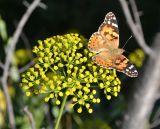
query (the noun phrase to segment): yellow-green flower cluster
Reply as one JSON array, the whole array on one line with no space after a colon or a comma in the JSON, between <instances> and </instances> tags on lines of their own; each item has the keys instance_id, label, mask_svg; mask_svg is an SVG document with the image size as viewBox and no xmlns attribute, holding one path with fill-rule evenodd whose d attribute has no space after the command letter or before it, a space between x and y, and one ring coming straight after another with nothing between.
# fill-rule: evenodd
<instances>
[{"instance_id":1,"label":"yellow-green flower cluster","mask_svg":"<svg viewBox=\"0 0 160 129\"><path fill-rule=\"evenodd\" d=\"M132 63L136 65L138 67L142 67L145 57L145 56L144 52L140 49L136 49L134 52L129 55L129 59L131 62Z\"/></svg>"},{"instance_id":2,"label":"yellow-green flower cluster","mask_svg":"<svg viewBox=\"0 0 160 129\"><path fill-rule=\"evenodd\" d=\"M64 95L71 96L68 98L72 99L71 107L77 105L77 112L81 113L83 108L81 107L86 107L86 108L90 114L93 110L91 106L92 103L100 103L100 98L97 98L97 90L98 88L103 90L105 95L108 100L110 100L112 95L117 96L120 91L120 81L117 77L115 70L109 70L101 68L95 64L93 62L91 58L93 55L93 53L89 52L87 48L87 40L81 36L72 33L70 34L54 36L43 41L39 41L39 45L34 47L33 51L36 55L35 61L35 65L29 69L26 73L22 75L22 80L21 87L26 90L26 95L29 96L32 94L43 94L46 102L50 99L55 99L55 103L58 105L61 104L62 98L63 100Z\"/></svg>"}]
</instances>

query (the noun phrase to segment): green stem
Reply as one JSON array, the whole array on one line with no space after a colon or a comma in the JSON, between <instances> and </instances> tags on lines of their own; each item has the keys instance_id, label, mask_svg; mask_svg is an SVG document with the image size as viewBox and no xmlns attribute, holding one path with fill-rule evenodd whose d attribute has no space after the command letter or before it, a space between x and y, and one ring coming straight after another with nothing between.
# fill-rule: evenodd
<instances>
[{"instance_id":1,"label":"green stem","mask_svg":"<svg viewBox=\"0 0 160 129\"><path fill-rule=\"evenodd\" d=\"M65 95L60 109L57 120L56 119L56 123L54 129L58 129L59 125L63 112L65 104L67 99L67 95Z\"/></svg>"}]
</instances>

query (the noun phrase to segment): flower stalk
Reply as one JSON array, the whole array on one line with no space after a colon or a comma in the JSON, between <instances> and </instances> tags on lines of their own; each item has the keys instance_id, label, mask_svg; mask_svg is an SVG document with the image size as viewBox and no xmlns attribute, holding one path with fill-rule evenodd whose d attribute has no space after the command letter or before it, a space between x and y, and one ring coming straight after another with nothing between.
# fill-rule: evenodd
<instances>
[{"instance_id":1,"label":"flower stalk","mask_svg":"<svg viewBox=\"0 0 160 129\"><path fill-rule=\"evenodd\" d=\"M62 115L64 110L65 104L67 100L67 95L65 95L63 99L61 107L58 115L54 129L58 129Z\"/></svg>"}]
</instances>

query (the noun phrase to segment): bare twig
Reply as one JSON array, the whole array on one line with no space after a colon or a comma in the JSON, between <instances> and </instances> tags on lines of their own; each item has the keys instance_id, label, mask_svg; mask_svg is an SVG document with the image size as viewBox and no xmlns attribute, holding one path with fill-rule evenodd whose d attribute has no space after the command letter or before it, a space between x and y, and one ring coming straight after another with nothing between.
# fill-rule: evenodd
<instances>
[{"instance_id":1,"label":"bare twig","mask_svg":"<svg viewBox=\"0 0 160 129\"><path fill-rule=\"evenodd\" d=\"M6 99L7 103L7 106L9 118L10 125L12 129L16 129L14 116L12 103L11 100L8 90L8 86L7 82L9 74L9 67L11 63L12 58L15 48L15 47L17 43L23 28L30 16L35 9L39 4L41 0L34 0L25 13L22 17L11 39L9 40L8 45L8 50L6 54L6 57L4 65L4 69L3 74L1 79L2 85Z\"/></svg>"},{"instance_id":2,"label":"bare twig","mask_svg":"<svg viewBox=\"0 0 160 129\"><path fill-rule=\"evenodd\" d=\"M154 118L153 116L153 120L151 122L150 127L151 129L157 127L159 124L160 126L160 107L156 112ZM159 99L158 97L157 99ZM158 93L158 95L159 95L159 94Z\"/></svg>"},{"instance_id":3,"label":"bare twig","mask_svg":"<svg viewBox=\"0 0 160 129\"><path fill-rule=\"evenodd\" d=\"M44 104L43 107L43 111L45 115L45 117L47 121L48 129L53 129L54 128L53 123L53 118L51 117L53 117L51 112L50 114L50 112L51 108L50 110L51 106L50 108L48 103L46 104Z\"/></svg>"},{"instance_id":4,"label":"bare twig","mask_svg":"<svg viewBox=\"0 0 160 129\"><path fill-rule=\"evenodd\" d=\"M160 125L160 118L157 119L151 123L150 128L150 129L155 128Z\"/></svg>"},{"instance_id":5,"label":"bare twig","mask_svg":"<svg viewBox=\"0 0 160 129\"><path fill-rule=\"evenodd\" d=\"M137 17L138 12L134 12L136 16L136 18L135 16L136 22L139 21L137 22L139 23L134 23L134 21L131 15L128 5L126 0L119 0L121 5L126 18L128 24L132 32L138 43L144 51L144 52L150 56L154 56L154 54L151 48L146 44L143 34L140 30L140 26L141 26L139 22L140 22ZM138 9L134 7L132 7L135 9Z\"/></svg>"},{"instance_id":6,"label":"bare twig","mask_svg":"<svg viewBox=\"0 0 160 129\"><path fill-rule=\"evenodd\" d=\"M43 3L40 2L38 6L45 10L47 9L47 5ZM30 4L29 5L28 1L24 0L23 3L27 8L28 8Z\"/></svg>"},{"instance_id":7,"label":"bare twig","mask_svg":"<svg viewBox=\"0 0 160 129\"><path fill-rule=\"evenodd\" d=\"M24 46L25 44L26 49L31 51L32 50L28 39L24 32L21 33L21 38L24 43ZM33 55L32 56L33 58Z\"/></svg>"},{"instance_id":8,"label":"bare twig","mask_svg":"<svg viewBox=\"0 0 160 129\"><path fill-rule=\"evenodd\" d=\"M158 119L152 122L150 126L150 129L155 128L160 125L160 118L158 118Z\"/></svg>"},{"instance_id":9,"label":"bare twig","mask_svg":"<svg viewBox=\"0 0 160 129\"><path fill-rule=\"evenodd\" d=\"M155 128L160 125L160 118L157 118L156 120L151 123L150 128L150 129Z\"/></svg>"},{"instance_id":10,"label":"bare twig","mask_svg":"<svg viewBox=\"0 0 160 129\"><path fill-rule=\"evenodd\" d=\"M3 69L4 69L4 66L2 62L0 62L0 68Z\"/></svg>"},{"instance_id":11,"label":"bare twig","mask_svg":"<svg viewBox=\"0 0 160 129\"><path fill-rule=\"evenodd\" d=\"M23 3L24 6L28 8L30 4L29 3L28 1L24 0Z\"/></svg>"},{"instance_id":12,"label":"bare twig","mask_svg":"<svg viewBox=\"0 0 160 129\"><path fill-rule=\"evenodd\" d=\"M40 3L39 6L40 7L45 10L49 7L45 4L43 3Z\"/></svg>"},{"instance_id":13,"label":"bare twig","mask_svg":"<svg viewBox=\"0 0 160 129\"><path fill-rule=\"evenodd\" d=\"M131 13L127 4L126 0L119 0L121 4L124 13L128 24L130 28L138 43L144 51L145 53L149 55L149 59L147 65L146 63L146 68L144 74L143 79L137 81L137 85L134 86L135 90L136 90L132 95L131 100L133 101L129 101L126 112L125 112L124 116L124 120L122 124L122 129L145 129L147 124L148 126L149 124L149 118L155 102L157 100L157 96L159 87L160 71L159 72L160 62L160 54L159 50L160 48L159 43L160 37L160 33L157 34L153 43L155 47L151 48L147 45L145 41L141 24L138 11L136 4L134 0L130 0L130 2L133 14L135 21L133 19L131 15ZM150 66L151 67L153 68L151 70ZM138 86L141 85L141 87ZM132 91L134 91L133 88Z\"/></svg>"},{"instance_id":14,"label":"bare twig","mask_svg":"<svg viewBox=\"0 0 160 129\"><path fill-rule=\"evenodd\" d=\"M135 0L131 0L128 2L130 2L132 10L134 16L135 22L142 36L144 37L141 23L140 18L139 12L136 5Z\"/></svg>"},{"instance_id":15,"label":"bare twig","mask_svg":"<svg viewBox=\"0 0 160 129\"><path fill-rule=\"evenodd\" d=\"M20 36L26 48L26 49L31 51L31 47L29 41L27 37L23 31L23 29ZM14 24L15 24L15 28L17 28L17 21L15 21ZM33 58L33 53L32 56Z\"/></svg>"},{"instance_id":16,"label":"bare twig","mask_svg":"<svg viewBox=\"0 0 160 129\"><path fill-rule=\"evenodd\" d=\"M32 61L30 62L26 65L23 67L19 69L19 72L20 74L27 70L28 68L35 64L35 63L36 62Z\"/></svg>"},{"instance_id":17,"label":"bare twig","mask_svg":"<svg viewBox=\"0 0 160 129\"><path fill-rule=\"evenodd\" d=\"M32 113L29 111L27 106L25 107L24 107L23 111L25 112L28 117L29 121L30 121L31 127L33 129L37 129L35 127L35 123Z\"/></svg>"}]
</instances>

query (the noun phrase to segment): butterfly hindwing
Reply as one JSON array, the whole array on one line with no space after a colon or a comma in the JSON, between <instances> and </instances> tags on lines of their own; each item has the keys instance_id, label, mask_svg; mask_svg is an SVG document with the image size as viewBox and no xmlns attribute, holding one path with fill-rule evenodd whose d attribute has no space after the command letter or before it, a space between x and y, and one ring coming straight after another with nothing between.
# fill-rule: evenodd
<instances>
[{"instance_id":1,"label":"butterfly hindwing","mask_svg":"<svg viewBox=\"0 0 160 129\"><path fill-rule=\"evenodd\" d=\"M138 75L138 73L134 65L130 63L130 62L124 55L121 55L117 56L114 60L114 64L113 62L114 65L113 66L116 70L124 73L130 77L137 77Z\"/></svg>"},{"instance_id":2,"label":"butterfly hindwing","mask_svg":"<svg viewBox=\"0 0 160 129\"><path fill-rule=\"evenodd\" d=\"M92 57L93 62L94 62L100 66L104 68L111 69L113 65L113 63L112 58L108 52L104 51L103 51L98 54Z\"/></svg>"},{"instance_id":3,"label":"butterfly hindwing","mask_svg":"<svg viewBox=\"0 0 160 129\"><path fill-rule=\"evenodd\" d=\"M122 72L131 77L135 77L138 76L138 73L136 69L133 64L130 63L128 59L124 56L123 55L119 55L115 57L111 56L111 55L104 51L105 52L102 52L94 56L92 57L94 58L92 58L94 62L104 68L111 69L115 69L120 72Z\"/></svg>"}]
</instances>

